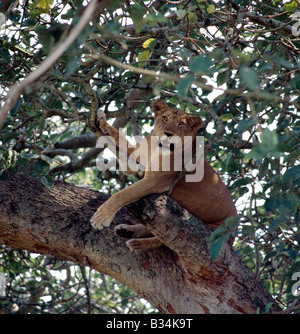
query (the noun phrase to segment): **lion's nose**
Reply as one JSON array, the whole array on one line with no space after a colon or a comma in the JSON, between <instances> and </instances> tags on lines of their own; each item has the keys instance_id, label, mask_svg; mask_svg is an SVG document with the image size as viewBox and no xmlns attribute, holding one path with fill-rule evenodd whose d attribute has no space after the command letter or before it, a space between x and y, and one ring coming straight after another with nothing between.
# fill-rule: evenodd
<instances>
[{"instance_id":1,"label":"lion's nose","mask_svg":"<svg viewBox=\"0 0 300 334\"><path fill-rule=\"evenodd\" d=\"M164 132L164 133L167 137L171 137L173 134L169 132Z\"/></svg>"}]
</instances>

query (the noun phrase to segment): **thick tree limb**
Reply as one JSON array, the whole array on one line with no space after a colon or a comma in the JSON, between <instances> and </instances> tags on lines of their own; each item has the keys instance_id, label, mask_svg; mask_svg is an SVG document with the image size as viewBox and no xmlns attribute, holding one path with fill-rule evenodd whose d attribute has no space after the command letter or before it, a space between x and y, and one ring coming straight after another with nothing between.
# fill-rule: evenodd
<instances>
[{"instance_id":1,"label":"thick tree limb","mask_svg":"<svg viewBox=\"0 0 300 334\"><path fill-rule=\"evenodd\" d=\"M52 189L45 188L39 180L22 175L11 175L7 181L0 180L0 242L16 248L44 254L49 254L87 266L109 275L129 286L165 313L255 313L257 308L264 309L267 304L274 301L249 268L244 265L228 245L215 263L210 257L208 247L209 227L195 218L186 210L165 195L152 195L142 199L127 208L139 218L133 217L125 207L117 214L111 227L98 231L92 229L89 220L99 205L107 199L107 195L61 182L56 182ZM122 239L114 235L113 230L114 225L122 223L137 223L139 219L145 222L150 231L167 245L154 250L137 254L130 252ZM275 302L270 311L280 311Z\"/></svg>"}]
</instances>

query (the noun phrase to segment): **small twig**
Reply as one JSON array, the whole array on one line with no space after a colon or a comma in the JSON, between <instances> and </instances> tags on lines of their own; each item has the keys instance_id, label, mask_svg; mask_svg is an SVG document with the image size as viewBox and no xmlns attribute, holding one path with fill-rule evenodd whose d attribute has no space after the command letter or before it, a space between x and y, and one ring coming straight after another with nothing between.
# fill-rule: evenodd
<instances>
[{"instance_id":1,"label":"small twig","mask_svg":"<svg viewBox=\"0 0 300 334\"><path fill-rule=\"evenodd\" d=\"M83 84L87 93L89 96L91 103L92 106L91 111L89 122L89 126L92 131L96 130L97 113L98 109L98 102L97 97L95 92L92 88L89 82L90 81L84 81Z\"/></svg>"},{"instance_id":2,"label":"small twig","mask_svg":"<svg viewBox=\"0 0 300 334\"><path fill-rule=\"evenodd\" d=\"M90 294L88 281L86 277L85 271L85 267L81 265L79 266L81 271L81 272L84 283L85 288L86 292L87 306L87 314L90 314L91 312L91 305Z\"/></svg>"},{"instance_id":3,"label":"small twig","mask_svg":"<svg viewBox=\"0 0 300 334\"><path fill-rule=\"evenodd\" d=\"M254 105L250 97L248 97L247 100L248 103L250 108L251 114L253 118L259 132L262 133L262 129L258 118L257 115Z\"/></svg>"}]
</instances>

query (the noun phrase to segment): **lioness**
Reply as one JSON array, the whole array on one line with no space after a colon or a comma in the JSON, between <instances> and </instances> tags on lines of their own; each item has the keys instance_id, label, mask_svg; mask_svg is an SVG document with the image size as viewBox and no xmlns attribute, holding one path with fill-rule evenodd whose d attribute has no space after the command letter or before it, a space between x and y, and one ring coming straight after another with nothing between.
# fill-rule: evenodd
<instances>
[{"instance_id":1,"label":"lioness","mask_svg":"<svg viewBox=\"0 0 300 334\"><path fill-rule=\"evenodd\" d=\"M155 115L154 131L145 138L148 144L148 164L143 178L137 182L120 191L109 198L105 203L101 205L91 219L92 226L100 230L105 226L109 226L117 211L122 207L152 193L161 193L169 191L178 172L178 168L175 168L174 159L178 142L177 138L182 138L181 142L189 135L194 146L196 139L196 130L201 127L202 121L199 117L188 114L175 108L169 108L167 104L160 100L156 100L152 105ZM194 182L187 182L186 178L182 178L172 189L171 196L197 217L214 229L225 222L226 218L236 216L237 211L227 188L218 175L205 159L202 159L204 170L202 181ZM115 227L115 234L131 239L126 243L131 250L145 250L155 248L162 244L158 239L149 233L144 225L130 225L122 224ZM105 115L101 114L99 122L101 131L115 140L117 147L121 139L127 142L120 132L106 122ZM154 171L148 166L153 162L153 143L160 159L158 170ZM162 162L166 156L170 156L170 170L163 169ZM131 155L137 148L127 148L127 156ZM141 161L143 157L137 157L137 162ZM193 174L192 170L186 174ZM154 142L152 138L158 138ZM131 172L130 167L127 172Z\"/></svg>"}]
</instances>

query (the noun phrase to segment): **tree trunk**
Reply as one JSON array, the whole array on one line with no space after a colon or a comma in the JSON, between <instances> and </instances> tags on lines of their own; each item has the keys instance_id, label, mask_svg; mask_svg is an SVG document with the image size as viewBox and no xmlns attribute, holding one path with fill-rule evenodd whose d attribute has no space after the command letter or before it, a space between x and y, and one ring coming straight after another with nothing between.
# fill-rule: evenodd
<instances>
[{"instance_id":1,"label":"tree trunk","mask_svg":"<svg viewBox=\"0 0 300 334\"><path fill-rule=\"evenodd\" d=\"M10 175L8 180L0 180L0 242L16 248L38 253L49 254L84 265L111 276L133 289L164 313L255 313L259 307L263 311L268 303L273 302L270 311L280 311L280 309L263 286L255 277L251 270L237 257L228 244L215 262L211 260L208 239L211 232L208 226L197 219L181 206L166 195L150 195L119 211L110 227L97 232L92 228L89 220L100 204L107 199L108 195L62 182L55 182L52 189L45 188L39 180L22 175ZM124 241L113 233L114 226L121 223L136 223L142 220L151 232L166 245L157 249L137 254L130 252ZM135 217L130 212L134 213Z\"/></svg>"}]
</instances>

